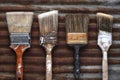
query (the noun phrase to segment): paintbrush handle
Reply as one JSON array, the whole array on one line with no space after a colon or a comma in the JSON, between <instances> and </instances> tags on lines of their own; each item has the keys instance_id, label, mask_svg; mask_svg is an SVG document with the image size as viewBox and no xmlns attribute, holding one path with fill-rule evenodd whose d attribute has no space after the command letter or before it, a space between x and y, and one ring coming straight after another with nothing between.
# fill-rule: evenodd
<instances>
[{"instance_id":1,"label":"paintbrush handle","mask_svg":"<svg viewBox=\"0 0 120 80\"><path fill-rule=\"evenodd\" d=\"M10 47L15 51L17 56L16 69L16 80L23 80L23 63L22 59L23 53L26 49L30 47L30 46L16 45L11 45Z\"/></svg>"},{"instance_id":2,"label":"paintbrush handle","mask_svg":"<svg viewBox=\"0 0 120 80\"><path fill-rule=\"evenodd\" d=\"M48 54L47 53L46 60L46 80L52 80L52 56Z\"/></svg>"},{"instance_id":3,"label":"paintbrush handle","mask_svg":"<svg viewBox=\"0 0 120 80\"><path fill-rule=\"evenodd\" d=\"M75 80L78 80L79 79L80 69L80 65L79 60L80 62L79 53L79 46L75 46L75 50L74 59L75 57L74 66L74 72Z\"/></svg>"},{"instance_id":4,"label":"paintbrush handle","mask_svg":"<svg viewBox=\"0 0 120 80\"><path fill-rule=\"evenodd\" d=\"M52 80L52 54L51 53L54 46L55 45L50 44L46 44L48 45L45 45L46 51L46 80Z\"/></svg>"},{"instance_id":5,"label":"paintbrush handle","mask_svg":"<svg viewBox=\"0 0 120 80\"><path fill-rule=\"evenodd\" d=\"M79 51L81 48L82 47L86 46L83 44L77 44L79 45L74 45L75 52L74 57L75 58L74 63L74 74L75 80L79 80L80 72L80 60Z\"/></svg>"},{"instance_id":6,"label":"paintbrush handle","mask_svg":"<svg viewBox=\"0 0 120 80\"><path fill-rule=\"evenodd\" d=\"M104 80L108 80L108 63L107 54L109 53L107 53L109 49L112 44L112 34L108 32L100 30L98 36L98 46L101 48L103 56L102 63L102 74L103 72L102 79Z\"/></svg>"},{"instance_id":7,"label":"paintbrush handle","mask_svg":"<svg viewBox=\"0 0 120 80\"><path fill-rule=\"evenodd\" d=\"M18 56L17 54L17 56L16 69L16 80L23 80L23 65L22 56Z\"/></svg>"},{"instance_id":8,"label":"paintbrush handle","mask_svg":"<svg viewBox=\"0 0 120 80\"><path fill-rule=\"evenodd\" d=\"M108 65L107 52L105 51L103 51L103 56L102 65L102 69L103 75L102 73L103 80L108 80Z\"/></svg>"},{"instance_id":9,"label":"paintbrush handle","mask_svg":"<svg viewBox=\"0 0 120 80\"><path fill-rule=\"evenodd\" d=\"M79 79L80 71L80 64L79 60L80 62L79 54L79 50L80 46L79 45L75 45L74 47L75 51L74 58L75 59L74 62L74 74L75 80L78 80Z\"/></svg>"}]
</instances>

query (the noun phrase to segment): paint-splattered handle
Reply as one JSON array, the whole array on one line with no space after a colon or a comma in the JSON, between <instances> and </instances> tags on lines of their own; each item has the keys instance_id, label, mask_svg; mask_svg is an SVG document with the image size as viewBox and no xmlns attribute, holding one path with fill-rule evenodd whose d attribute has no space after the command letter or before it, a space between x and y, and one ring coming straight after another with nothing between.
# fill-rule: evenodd
<instances>
[{"instance_id":1,"label":"paint-splattered handle","mask_svg":"<svg viewBox=\"0 0 120 80\"><path fill-rule=\"evenodd\" d=\"M17 56L16 71L16 80L23 80L23 67L22 56Z\"/></svg>"},{"instance_id":2,"label":"paint-splattered handle","mask_svg":"<svg viewBox=\"0 0 120 80\"><path fill-rule=\"evenodd\" d=\"M107 52L105 51L103 51L103 55L102 66L102 73L103 71L102 77L103 75L103 80L108 80L108 63L107 56Z\"/></svg>"},{"instance_id":3,"label":"paint-splattered handle","mask_svg":"<svg viewBox=\"0 0 120 80\"><path fill-rule=\"evenodd\" d=\"M48 44L44 46L46 49L46 80L52 80L52 50L54 46L55 45L49 44Z\"/></svg>"},{"instance_id":4,"label":"paint-splattered handle","mask_svg":"<svg viewBox=\"0 0 120 80\"><path fill-rule=\"evenodd\" d=\"M47 53L46 60L46 80L52 80L52 56L48 54Z\"/></svg>"},{"instance_id":5,"label":"paint-splattered handle","mask_svg":"<svg viewBox=\"0 0 120 80\"><path fill-rule=\"evenodd\" d=\"M22 59L23 53L26 49L30 47L30 45L11 45L10 47L15 51L17 56L16 69L16 80L23 80L23 64Z\"/></svg>"}]
</instances>

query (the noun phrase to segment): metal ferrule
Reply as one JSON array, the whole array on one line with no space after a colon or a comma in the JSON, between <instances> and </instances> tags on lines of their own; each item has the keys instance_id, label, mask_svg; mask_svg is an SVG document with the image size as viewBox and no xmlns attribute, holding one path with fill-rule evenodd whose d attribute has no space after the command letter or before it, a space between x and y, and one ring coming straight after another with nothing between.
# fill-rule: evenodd
<instances>
[{"instance_id":1,"label":"metal ferrule","mask_svg":"<svg viewBox=\"0 0 120 80\"><path fill-rule=\"evenodd\" d=\"M109 48L112 43L112 34L108 32L103 31L99 31L98 40L98 44L101 48L103 51L108 51Z\"/></svg>"},{"instance_id":2,"label":"metal ferrule","mask_svg":"<svg viewBox=\"0 0 120 80\"><path fill-rule=\"evenodd\" d=\"M49 34L41 35L40 38L40 45L49 44L56 44L57 40L57 35L56 37L57 33L47 33Z\"/></svg>"},{"instance_id":3,"label":"metal ferrule","mask_svg":"<svg viewBox=\"0 0 120 80\"><path fill-rule=\"evenodd\" d=\"M29 33L11 33L10 36L10 40L12 45L20 45L18 44L23 45L30 45L30 38Z\"/></svg>"}]
</instances>

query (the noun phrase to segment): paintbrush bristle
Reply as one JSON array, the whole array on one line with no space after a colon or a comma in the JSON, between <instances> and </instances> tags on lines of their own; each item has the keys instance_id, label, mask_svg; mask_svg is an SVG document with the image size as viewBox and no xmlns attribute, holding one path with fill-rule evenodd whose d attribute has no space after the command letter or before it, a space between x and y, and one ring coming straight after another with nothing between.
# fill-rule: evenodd
<instances>
[{"instance_id":1,"label":"paintbrush bristle","mask_svg":"<svg viewBox=\"0 0 120 80\"><path fill-rule=\"evenodd\" d=\"M8 27L10 33L29 33L31 29L32 22L33 18L33 12L7 12L6 15L7 19Z\"/></svg>"},{"instance_id":2,"label":"paintbrush bristle","mask_svg":"<svg viewBox=\"0 0 120 80\"><path fill-rule=\"evenodd\" d=\"M53 32L57 33L58 23L58 12L59 11L56 10L52 11L40 14L41 15L38 15L39 20L39 24L40 28L38 29L40 29L40 33L41 35L45 35L51 33L55 33Z\"/></svg>"},{"instance_id":3,"label":"paintbrush bristle","mask_svg":"<svg viewBox=\"0 0 120 80\"><path fill-rule=\"evenodd\" d=\"M85 14L81 15L76 15L78 14L74 15L70 14L72 15L66 15L66 29L69 34L69 32L72 33L84 33L85 31L85 34L88 30L88 25L89 19L88 15L83 15Z\"/></svg>"},{"instance_id":4,"label":"paintbrush bristle","mask_svg":"<svg viewBox=\"0 0 120 80\"><path fill-rule=\"evenodd\" d=\"M97 23L98 29L104 31L108 32L112 32L113 18L113 16L111 15L106 14L102 13L97 13Z\"/></svg>"}]
</instances>

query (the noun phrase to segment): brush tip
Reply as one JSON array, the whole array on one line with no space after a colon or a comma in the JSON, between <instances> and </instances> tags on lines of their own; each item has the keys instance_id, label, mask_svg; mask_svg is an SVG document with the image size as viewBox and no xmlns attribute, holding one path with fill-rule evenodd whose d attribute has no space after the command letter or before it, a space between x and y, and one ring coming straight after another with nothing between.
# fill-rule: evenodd
<instances>
[{"instance_id":1,"label":"brush tip","mask_svg":"<svg viewBox=\"0 0 120 80\"><path fill-rule=\"evenodd\" d=\"M98 30L100 30L108 32L112 32L113 18L113 16L108 14L102 13L97 13L97 20Z\"/></svg>"},{"instance_id":2,"label":"brush tip","mask_svg":"<svg viewBox=\"0 0 120 80\"><path fill-rule=\"evenodd\" d=\"M30 15L28 14L32 15L35 13L31 12L6 12L6 15L16 15L14 14L18 15L16 14L20 15L23 14L27 14Z\"/></svg>"},{"instance_id":3,"label":"brush tip","mask_svg":"<svg viewBox=\"0 0 120 80\"><path fill-rule=\"evenodd\" d=\"M43 18L50 15L54 14L58 14L58 10L55 10L51 11L44 13L38 15L38 18Z\"/></svg>"},{"instance_id":4,"label":"brush tip","mask_svg":"<svg viewBox=\"0 0 120 80\"><path fill-rule=\"evenodd\" d=\"M46 12L38 15L39 26L40 28L39 27L40 31L40 34L44 35L47 34L55 32L53 31L57 32L58 22L58 11L57 10L53 10L53 11Z\"/></svg>"},{"instance_id":5,"label":"brush tip","mask_svg":"<svg viewBox=\"0 0 120 80\"><path fill-rule=\"evenodd\" d=\"M102 13L97 13L97 16L101 16L106 17L112 19L113 17L113 16L108 14Z\"/></svg>"},{"instance_id":6,"label":"brush tip","mask_svg":"<svg viewBox=\"0 0 120 80\"><path fill-rule=\"evenodd\" d=\"M18 33L23 32L30 32L31 28L33 15L35 13L31 12L7 12L6 15L7 22L9 31L11 33L17 33L20 32Z\"/></svg>"}]
</instances>

